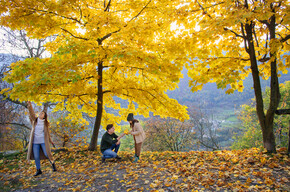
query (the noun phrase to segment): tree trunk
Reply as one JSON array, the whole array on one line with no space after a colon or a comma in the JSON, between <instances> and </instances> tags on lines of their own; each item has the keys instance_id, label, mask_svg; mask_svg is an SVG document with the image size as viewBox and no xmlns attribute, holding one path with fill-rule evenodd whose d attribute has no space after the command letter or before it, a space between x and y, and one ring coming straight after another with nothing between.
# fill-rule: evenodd
<instances>
[{"instance_id":1,"label":"tree trunk","mask_svg":"<svg viewBox=\"0 0 290 192\"><path fill-rule=\"evenodd\" d=\"M43 110L46 114L47 113L49 105L49 102L47 102L43 104Z\"/></svg>"},{"instance_id":2,"label":"tree trunk","mask_svg":"<svg viewBox=\"0 0 290 192\"><path fill-rule=\"evenodd\" d=\"M280 110L276 110L275 112L277 115L290 114L290 109L278 109Z\"/></svg>"},{"instance_id":3,"label":"tree trunk","mask_svg":"<svg viewBox=\"0 0 290 192\"><path fill-rule=\"evenodd\" d=\"M290 153L290 119L289 121L289 126L288 139L288 156Z\"/></svg>"},{"instance_id":4,"label":"tree trunk","mask_svg":"<svg viewBox=\"0 0 290 192\"><path fill-rule=\"evenodd\" d=\"M276 21L274 11L273 9L273 15L271 16L270 21L267 25L268 28L270 33L270 56L272 61L271 62L271 73L270 94L270 100L269 107L266 114L266 127L265 134L263 134L263 136L265 135L264 145L267 150L267 152L274 153L276 152L275 137L273 131L273 124L275 112L277 110L279 102L281 97L279 89L279 85L277 73L277 67L276 52L272 52L272 46L273 42L271 42L275 40L275 29Z\"/></svg>"},{"instance_id":5,"label":"tree trunk","mask_svg":"<svg viewBox=\"0 0 290 192\"><path fill-rule=\"evenodd\" d=\"M96 149L98 137L99 131L101 125L101 121L103 108L103 98L102 81L102 77L103 63L101 60L98 64L98 92L97 109L97 113L94 126L93 133L91 139L90 144L88 149L92 151L93 151Z\"/></svg>"},{"instance_id":6,"label":"tree trunk","mask_svg":"<svg viewBox=\"0 0 290 192\"><path fill-rule=\"evenodd\" d=\"M263 144L266 149L268 153L276 152L275 138L273 130L273 125L274 115L278 105L277 102L277 86L276 84L278 81L276 70L276 61L271 62L271 92L270 105L266 116L264 110L264 106L260 81L259 72L256 55L255 56L255 51L253 35L254 26L253 22L245 24L245 30L247 34L246 39L248 46L246 48L248 53L250 57L252 74L254 90L255 94L256 104L256 110L263 135Z\"/></svg>"}]
</instances>

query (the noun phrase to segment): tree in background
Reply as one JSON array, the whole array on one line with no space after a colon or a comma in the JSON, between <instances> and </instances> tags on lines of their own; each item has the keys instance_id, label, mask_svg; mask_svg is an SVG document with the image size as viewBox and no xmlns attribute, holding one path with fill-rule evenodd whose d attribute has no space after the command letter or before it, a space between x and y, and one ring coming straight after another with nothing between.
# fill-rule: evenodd
<instances>
[{"instance_id":1,"label":"tree in background","mask_svg":"<svg viewBox=\"0 0 290 192\"><path fill-rule=\"evenodd\" d=\"M21 29L26 31L29 37L41 39L56 35L57 37L54 41L46 44L46 50L52 55L48 59L30 58L13 64L5 79L16 86L4 92L13 99L22 101L31 100L37 103L50 101L57 103L55 110L66 110L70 112L69 117L74 121L80 123L87 123L82 117L83 112L96 117L94 128L91 138L89 149L95 150L100 127L112 122L119 123L126 118L127 114L131 112L148 117L150 111L162 117L171 117L183 120L188 118L185 106L181 106L177 101L168 97L165 92L176 88L185 62L184 52L176 49L179 39L171 28L173 21L176 7L181 1L153 1L149 0L129 1L89 1L85 0L75 1L42 1L21 0L19 1L2 1L0 5L0 25L16 29ZM127 107L121 108L119 103L115 103L113 95L130 102ZM119 110L117 115L106 112L111 108Z\"/></svg>"},{"instance_id":2,"label":"tree in background","mask_svg":"<svg viewBox=\"0 0 290 192\"><path fill-rule=\"evenodd\" d=\"M189 120L194 127L195 137L196 145L197 145L196 149L198 150L202 149L211 150L217 150L221 148L218 139L218 131L220 128L220 123L219 121L209 117L209 115L204 112L202 112L200 108L190 107L189 110L190 120Z\"/></svg>"},{"instance_id":3,"label":"tree in background","mask_svg":"<svg viewBox=\"0 0 290 192\"><path fill-rule=\"evenodd\" d=\"M0 50L4 48L4 51L9 53L18 57L18 59L33 58L43 58L45 54L45 56L49 56L49 55L45 50L44 44L56 38L52 36L42 39L32 39L28 37L26 31L22 30L12 30L9 28L5 27L1 27L0 30L1 37L0 38Z\"/></svg>"},{"instance_id":4,"label":"tree in background","mask_svg":"<svg viewBox=\"0 0 290 192\"><path fill-rule=\"evenodd\" d=\"M37 40L28 38L25 31L21 30L12 30L5 27L1 27L0 30L1 37L0 42L1 42L0 49L4 49L6 52L10 52L10 54L1 54L0 63L0 96L1 102L4 102L6 107L9 106L10 115L0 119L0 125L9 126L10 130L9 134L13 134L13 139L8 141L15 141L15 143L22 142L22 147L18 147L14 149L26 148L28 143L31 127L30 123L26 121L27 115L25 112L27 106L26 102L20 102L22 101L12 99L9 95L4 95L3 90L11 89L15 86L11 83L3 82L4 74L10 70L10 64L26 58L31 58L35 57L40 58L44 55L45 49L43 45L45 43L54 38L53 37L49 37L46 39ZM48 103L43 103L43 110L47 111L47 108L52 104ZM0 111L6 111L4 105L0 105Z\"/></svg>"},{"instance_id":5,"label":"tree in background","mask_svg":"<svg viewBox=\"0 0 290 192\"><path fill-rule=\"evenodd\" d=\"M78 135L83 131L85 130L85 126L82 125L75 122L73 122L69 119L66 118L67 114L65 112L61 113L60 112L56 114L54 112L50 117L50 128L51 132L55 137L56 140L55 143L59 143L62 147L66 147L67 144L73 145L72 144L78 145L79 144L83 144L85 140L83 135Z\"/></svg>"},{"instance_id":6,"label":"tree in background","mask_svg":"<svg viewBox=\"0 0 290 192\"><path fill-rule=\"evenodd\" d=\"M263 145L269 153L276 152L276 146L273 125L275 112L277 109L280 99L278 72L288 73L290 55L283 54L289 52L289 3L287 0L275 1L251 1L247 0L241 1L224 0L226 1L204 0L185 3L179 7L179 18L176 18L177 24L181 29L179 35L184 41L180 41L187 50L194 50L187 53L189 58L188 73L191 78L190 85L193 91L201 90L204 84L211 82L216 82L218 88L227 89L225 93L232 93L236 90L243 91L243 81L251 72L256 102L256 110L263 137ZM266 79L270 78L270 101L268 107L265 112L265 103L263 102L262 91L260 83L260 78Z\"/></svg>"},{"instance_id":7,"label":"tree in background","mask_svg":"<svg viewBox=\"0 0 290 192\"><path fill-rule=\"evenodd\" d=\"M8 98L3 97L0 93L0 130L1 150L13 150L26 148L29 138L30 128L27 123L25 119L25 103L13 102ZM0 59L0 90L13 86L3 81L1 80L4 76L4 72L8 70L9 62L16 61L18 57L10 56L5 54L1 54Z\"/></svg>"},{"instance_id":8,"label":"tree in background","mask_svg":"<svg viewBox=\"0 0 290 192\"><path fill-rule=\"evenodd\" d=\"M21 145L17 139L15 134L11 134L14 132L13 131L11 127L13 125L11 125L0 123L0 151L11 150L17 149L21 149ZM11 109L7 102L8 101L0 101L1 112L0 115L0 122L4 122L8 121L13 118L13 112L11 112Z\"/></svg>"},{"instance_id":9,"label":"tree in background","mask_svg":"<svg viewBox=\"0 0 290 192\"><path fill-rule=\"evenodd\" d=\"M262 131L259 127L259 123L255 108L255 99L253 99L252 105L243 105L239 117L242 123L242 127L243 131L242 135L235 137L235 141L231 148L234 149L242 149L255 147L259 148L263 147ZM290 118L289 116L275 116L274 121L274 128L275 138L279 147L287 147L288 143L288 139L289 129L288 129ZM290 81L286 81L285 83L280 85L281 97L281 101L279 104L279 108L290 108L290 96L289 98L290 90ZM270 102L270 88L266 88L264 95L265 108L267 108Z\"/></svg>"},{"instance_id":10,"label":"tree in background","mask_svg":"<svg viewBox=\"0 0 290 192\"><path fill-rule=\"evenodd\" d=\"M176 119L169 118L165 119L159 118L151 118L145 122L145 126L144 130L147 136L143 146L144 150L153 151L188 151L192 150L193 145L195 144L194 139L195 134L193 126L189 121L182 122Z\"/></svg>"}]
</instances>

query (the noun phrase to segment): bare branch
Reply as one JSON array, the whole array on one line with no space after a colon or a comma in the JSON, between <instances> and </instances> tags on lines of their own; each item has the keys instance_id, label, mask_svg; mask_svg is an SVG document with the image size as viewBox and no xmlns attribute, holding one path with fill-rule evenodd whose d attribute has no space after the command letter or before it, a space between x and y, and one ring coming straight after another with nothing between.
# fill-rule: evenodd
<instances>
[{"instance_id":1,"label":"bare branch","mask_svg":"<svg viewBox=\"0 0 290 192\"><path fill-rule=\"evenodd\" d=\"M203 11L203 13L204 13L210 17L211 18L213 18L209 15L211 14L208 14L208 13L202 6L199 2L198 0L197 2L199 6L200 6Z\"/></svg>"},{"instance_id":2,"label":"bare branch","mask_svg":"<svg viewBox=\"0 0 290 192\"><path fill-rule=\"evenodd\" d=\"M224 28L225 31L229 31L235 34L237 36L235 37L240 37L244 39L245 39L245 36L244 35L240 35L234 31L229 29L225 27Z\"/></svg>"},{"instance_id":3,"label":"bare branch","mask_svg":"<svg viewBox=\"0 0 290 192\"><path fill-rule=\"evenodd\" d=\"M29 130L30 130L32 129L24 124L16 123L0 123L0 125L14 125L23 127Z\"/></svg>"},{"instance_id":4,"label":"bare branch","mask_svg":"<svg viewBox=\"0 0 290 192\"><path fill-rule=\"evenodd\" d=\"M109 8L111 3L111 0L109 0L108 4L106 5L108 6L106 6L104 11L107 12L109 12ZM104 1L104 5L105 7L105 2L107 1Z\"/></svg>"},{"instance_id":5,"label":"bare branch","mask_svg":"<svg viewBox=\"0 0 290 192\"><path fill-rule=\"evenodd\" d=\"M149 0L149 2L140 10L138 14L129 20L129 21L126 25L127 27L128 24L129 23L133 20L137 18L147 7L151 2L153 0Z\"/></svg>"}]
</instances>

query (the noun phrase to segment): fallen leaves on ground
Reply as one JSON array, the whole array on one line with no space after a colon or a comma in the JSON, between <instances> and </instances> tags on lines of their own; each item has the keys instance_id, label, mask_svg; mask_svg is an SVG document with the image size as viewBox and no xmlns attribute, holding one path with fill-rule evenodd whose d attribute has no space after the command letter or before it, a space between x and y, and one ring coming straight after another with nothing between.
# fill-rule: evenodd
<instances>
[{"instance_id":1,"label":"fallen leaves on ground","mask_svg":"<svg viewBox=\"0 0 290 192\"><path fill-rule=\"evenodd\" d=\"M41 165L43 174L37 177L32 176L36 172L34 162L26 163L26 154L23 153L12 159L4 158L0 160L0 182L2 191L96 191L205 191L290 191L289 185L290 165L289 157L284 151L280 151L276 154L268 155L263 153L257 149L241 150L230 151L226 150L213 152L206 151L178 152L142 152L139 163L132 163L133 152L119 152L123 160L118 161L114 159L108 160L102 165L101 158L98 152L87 151L82 148L71 148L71 149L55 152L53 153L56 160L57 172L53 172L48 160L44 160Z\"/></svg>"}]
</instances>

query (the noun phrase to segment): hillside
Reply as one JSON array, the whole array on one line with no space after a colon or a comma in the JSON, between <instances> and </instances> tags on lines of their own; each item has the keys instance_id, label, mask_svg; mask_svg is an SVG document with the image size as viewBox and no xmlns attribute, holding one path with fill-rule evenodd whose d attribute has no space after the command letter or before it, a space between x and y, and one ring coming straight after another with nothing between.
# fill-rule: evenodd
<instances>
[{"instance_id":1,"label":"hillside","mask_svg":"<svg viewBox=\"0 0 290 192\"><path fill-rule=\"evenodd\" d=\"M242 92L235 91L234 93L229 95L225 94L225 90L217 89L216 83L210 83L206 84L202 90L194 93L189 88L188 83L190 79L187 74L187 70L183 70L184 77L180 80L179 88L173 91L168 92L169 96L177 100L182 104L187 105L198 105L202 108L221 108L226 109L230 108L233 109L238 107L243 104L249 103L252 98L254 98L254 94L252 78L251 76L247 77L244 82L244 91ZM286 74L282 74L279 79L279 83L283 83L288 80L290 80L290 73ZM262 89L265 90L265 88L270 86L270 79L266 80L261 80Z\"/></svg>"}]
</instances>

